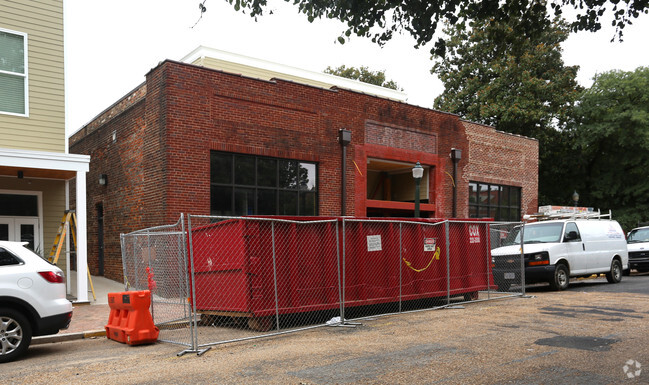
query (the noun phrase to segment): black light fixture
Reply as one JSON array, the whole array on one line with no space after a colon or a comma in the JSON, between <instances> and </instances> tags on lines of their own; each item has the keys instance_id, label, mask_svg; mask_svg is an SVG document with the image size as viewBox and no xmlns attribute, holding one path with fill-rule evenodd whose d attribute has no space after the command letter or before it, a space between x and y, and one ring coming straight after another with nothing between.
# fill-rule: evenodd
<instances>
[{"instance_id":1,"label":"black light fixture","mask_svg":"<svg viewBox=\"0 0 649 385\"><path fill-rule=\"evenodd\" d=\"M344 129L339 129L338 134L338 141L342 148L341 171L341 216L345 216L346 214L345 199L346 201L346 148L351 142L351 131Z\"/></svg>"},{"instance_id":2,"label":"black light fixture","mask_svg":"<svg viewBox=\"0 0 649 385\"><path fill-rule=\"evenodd\" d=\"M417 161L416 165L412 169L412 174L415 181L415 212L414 217L416 218L420 217L420 183L423 176L424 170L419 161Z\"/></svg>"},{"instance_id":3,"label":"black light fixture","mask_svg":"<svg viewBox=\"0 0 649 385\"><path fill-rule=\"evenodd\" d=\"M450 154L451 159L453 163L453 187L452 214L452 218L457 216L457 183L456 184L457 176L457 165L461 159L462 153L462 149L452 148Z\"/></svg>"},{"instance_id":4,"label":"black light fixture","mask_svg":"<svg viewBox=\"0 0 649 385\"><path fill-rule=\"evenodd\" d=\"M107 184L107 175L105 174L100 174L98 182L99 182L99 185L104 186L108 185Z\"/></svg>"},{"instance_id":5,"label":"black light fixture","mask_svg":"<svg viewBox=\"0 0 649 385\"><path fill-rule=\"evenodd\" d=\"M575 190L572 195L572 198L574 202L574 207L577 207L579 199L579 195Z\"/></svg>"},{"instance_id":6,"label":"black light fixture","mask_svg":"<svg viewBox=\"0 0 649 385\"><path fill-rule=\"evenodd\" d=\"M23 171L18 171L17 174L17 178L19 179L23 179L24 175Z\"/></svg>"}]
</instances>

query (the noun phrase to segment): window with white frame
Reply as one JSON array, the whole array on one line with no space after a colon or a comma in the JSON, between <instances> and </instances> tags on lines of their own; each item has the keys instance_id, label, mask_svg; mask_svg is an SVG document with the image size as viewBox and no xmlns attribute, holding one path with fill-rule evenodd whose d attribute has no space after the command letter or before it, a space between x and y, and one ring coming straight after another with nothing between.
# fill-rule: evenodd
<instances>
[{"instance_id":1,"label":"window with white frame","mask_svg":"<svg viewBox=\"0 0 649 385\"><path fill-rule=\"evenodd\" d=\"M8 30L0 28L0 113L24 116L28 116L28 90L27 63L27 34Z\"/></svg>"}]
</instances>

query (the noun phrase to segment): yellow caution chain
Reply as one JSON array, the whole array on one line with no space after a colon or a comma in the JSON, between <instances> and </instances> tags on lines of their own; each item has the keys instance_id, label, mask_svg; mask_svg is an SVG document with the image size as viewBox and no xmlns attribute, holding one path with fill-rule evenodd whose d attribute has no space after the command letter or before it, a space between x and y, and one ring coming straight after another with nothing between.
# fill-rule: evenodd
<instances>
[{"instance_id":1,"label":"yellow caution chain","mask_svg":"<svg viewBox=\"0 0 649 385\"><path fill-rule=\"evenodd\" d=\"M439 260L440 253L440 249L438 246L433 256L429 262L425 267L421 269L417 269L413 267L412 266L411 262L407 261L404 257L403 260L407 266L411 269L416 272L421 272L427 269L432 263L435 259Z\"/></svg>"}]
</instances>

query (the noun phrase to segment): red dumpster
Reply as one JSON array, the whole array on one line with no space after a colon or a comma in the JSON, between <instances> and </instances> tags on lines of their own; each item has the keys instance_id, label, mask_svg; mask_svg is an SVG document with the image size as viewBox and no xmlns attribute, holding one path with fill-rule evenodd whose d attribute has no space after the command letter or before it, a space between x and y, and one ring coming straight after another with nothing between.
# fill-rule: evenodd
<instances>
[{"instance_id":1,"label":"red dumpster","mask_svg":"<svg viewBox=\"0 0 649 385\"><path fill-rule=\"evenodd\" d=\"M276 304L282 313L290 313L335 308L338 303L336 232L336 221L304 224L293 222L274 222L266 220L248 220L232 219L194 229L192 233L192 241L197 309L218 314L246 317L262 317L275 314ZM278 304L275 303L275 289L278 294ZM319 217L314 219L322 221L328 218ZM277 288L274 279L277 273ZM273 265L273 252L275 256Z\"/></svg>"},{"instance_id":2,"label":"red dumpster","mask_svg":"<svg viewBox=\"0 0 649 385\"><path fill-rule=\"evenodd\" d=\"M446 265L447 256L445 223L438 219L400 219L392 221L368 220L345 220L344 249L343 244L342 219L322 217L274 217L270 219L231 219L193 229L191 236L195 271L196 309L209 314L255 318L271 316L277 311L281 314L297 313L339 308L339 271L344 272L344 300L347 307L445 296L449 287L452 296L461 295L472 296L479 291L487 289L490 272L487 222L475 220L470 223L450 222L450 267ZM343 252L345 265L343 271L342 260Z\"/></svg>"}]
</instances>

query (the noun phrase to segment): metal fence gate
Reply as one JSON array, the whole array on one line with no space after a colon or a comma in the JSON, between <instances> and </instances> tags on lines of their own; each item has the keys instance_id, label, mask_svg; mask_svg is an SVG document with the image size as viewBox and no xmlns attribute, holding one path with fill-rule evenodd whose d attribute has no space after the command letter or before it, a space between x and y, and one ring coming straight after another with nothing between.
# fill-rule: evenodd
<instances>
[{"instance_id":1,"label":"metal fence gate","mask_svg":"<svg viewBox=\"0 0 649 385\"><path fill-rule=\"evenodd\" d=\"M121 236L124 273L129 288L152 291L152 312L155 324L161 329L160 340L187 346L186 352L201 353L213 345L293 332L323 326L349 327L366 317L447 307L466 302L524 295L524 270L523 253L508 256L504 260L492 258L491 249L508 244L510 235L521 223L497 223L478 220L455 221L337 218L224 217L188 215L186 221L183 215L176 224L145 229Z\"/></svg>"},{"instance_id":2,"label":"metal fence gate","mask_svg":"<svg viewBox=\"0 0 649 385\"><path fill-rule=\"evenodd\" d=\"M159 341L175 343L194 349L195 345L195 328L192 322L194 318L189 300L191 284L188 267L187 242L187 236L184 223L184 217L181 213L179 221L172 225L153 227L121 235L122 257L125 283L128 290L151 290L151 311L155 325L160 328Z\"/></svg>"}]
</instances>

